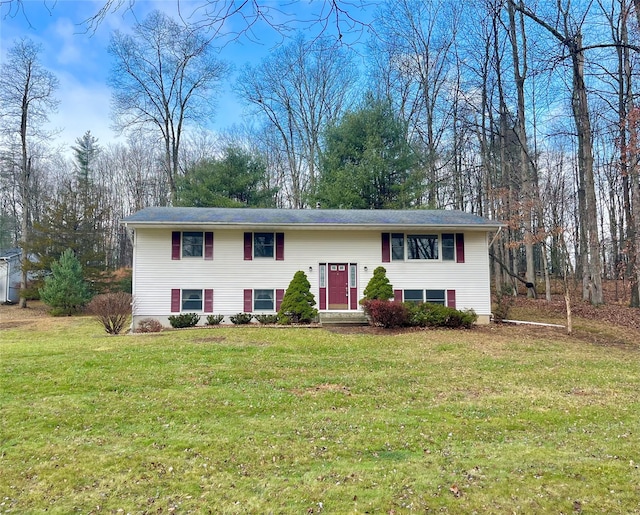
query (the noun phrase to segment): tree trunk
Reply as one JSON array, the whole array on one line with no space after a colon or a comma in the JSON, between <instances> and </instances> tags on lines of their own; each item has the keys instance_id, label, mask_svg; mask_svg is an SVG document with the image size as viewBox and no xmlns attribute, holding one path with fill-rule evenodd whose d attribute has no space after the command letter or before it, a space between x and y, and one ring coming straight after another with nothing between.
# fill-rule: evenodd
<instances>
[{"instance_id":1,"label":"tree trunk","mask_svg":"<svg viewBox=\"0 0 640 515\"><path fill-rule=\"evenodd\" d=\"M579 32L568 44L572 59L573 71L573 88L572 105L577 132L578 142L578 164L579 174L584 187L585 203L585 210L581 215L581 225L586 227L588 250L585 263L587 269L583 271L583 284L586 283L588 296L584 300L590 300L593 305L604 304L602 285L602 267L600 253L600 243L598 229L597 207L593 166L593 145L586 87L584 80L584 55L582 47L582 36Z\"/></svg>"}]
</instances>

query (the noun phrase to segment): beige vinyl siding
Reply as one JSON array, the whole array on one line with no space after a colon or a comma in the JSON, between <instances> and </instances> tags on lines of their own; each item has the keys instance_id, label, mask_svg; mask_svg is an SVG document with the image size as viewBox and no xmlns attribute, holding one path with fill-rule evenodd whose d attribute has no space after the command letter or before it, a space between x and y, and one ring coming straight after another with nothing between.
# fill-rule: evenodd
<instances>
[{"instance_id":1,"label":"beige vinyl siding","mask_svg":"<svg viewBox=\"0 0 640 515\"><path fill-rule=\"evenodd\" d=\"M171 259L171 233L173 229L137 228L135 236L134 267L134 324L144 318L155 318L168 325L167 318L171 313L171 289L214 289L214 314L230 315L244 311L243 289L286 289L296 271L301 270L306 273L319 308L318 291L319 263L349 263L358 265L358 300L377 266L384 266L394 289L455 289L457 309L473 309L480 315L490 314L489 272L486 232L465 233L465 263L428 260L382 263L381 230L285 230L284 261L261 258L244 261L244 230L215 228L204 226L200 230L214 232L214 259L193 258Z\"/></svg>"}]
</instances>

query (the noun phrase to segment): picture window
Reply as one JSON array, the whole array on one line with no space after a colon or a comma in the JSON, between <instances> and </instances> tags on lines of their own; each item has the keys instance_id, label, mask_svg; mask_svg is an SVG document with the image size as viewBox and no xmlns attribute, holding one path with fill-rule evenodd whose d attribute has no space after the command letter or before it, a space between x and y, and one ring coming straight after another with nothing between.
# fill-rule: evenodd
<instances>
[{"instance_id":1,"label":"picture window","mask_svg":"<svg viewBox=\"0 0 640 515\"><path fill-rule=\"evenodd\" d=\"M408 259L413 260L436 260L439 256L439 250L438 235L407 235L407 249Z\"/></svg>"}]
</instances>

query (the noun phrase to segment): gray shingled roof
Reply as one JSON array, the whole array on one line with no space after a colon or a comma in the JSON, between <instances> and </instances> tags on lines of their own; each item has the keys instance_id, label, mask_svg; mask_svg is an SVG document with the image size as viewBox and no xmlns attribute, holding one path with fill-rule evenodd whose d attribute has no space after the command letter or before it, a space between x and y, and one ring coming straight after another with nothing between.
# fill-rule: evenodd
<instances>
[{"instance_id":1,"label":"gray shingled roof","mask_svg":"<svg viewBox=\"0 0 640 515\"><path fill-rule=\"evenodd\" d=\"M372 210L296 209L213 208L177 207L149 207L123 219L123 223L131 227L154 226L203 225L267 227L282 226L306 228L325 226L340 228L445 227L462 227L479 230L492 230L498 228L504 224L465 212L452 210Z\"/></svg>"}]
</instances>

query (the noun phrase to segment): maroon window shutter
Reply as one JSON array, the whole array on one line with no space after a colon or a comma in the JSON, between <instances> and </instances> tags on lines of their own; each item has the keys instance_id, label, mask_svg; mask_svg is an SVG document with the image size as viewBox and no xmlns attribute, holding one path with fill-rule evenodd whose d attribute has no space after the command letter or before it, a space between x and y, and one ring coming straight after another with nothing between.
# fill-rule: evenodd
<instances>
[{"instance_id":1,"label":"maroon window shutter","mask_svg":"<svg viewBox=\"0 0 640 515\"><path fill-rule=\"evenodd\" d=\"M171 292L171 312L175 313L176 312L180 312L181 310L181 290L179 289L172 289Z\"/></svg>"},{"instance_id":2,"label":"maroon window shutter","mask_svg":"<svg viewBox=\"0 0 640 515\"><path fill-rule=\"evenodd\" d=\"M465 263L464 240L464 233L456 233L456 263Z\"/></svg>"},{"instance_id":3,"label":"maroon window shutter","mask_svg":"<svg viewBox=\"0 0 640 515\"><path fill-rule=\"evenodd\" d=\"M213 242L214 244L213 232L204 232L204 260L213 260Z\"/></svg>"},{"instance_id":4,"label":"maroon window shutter","mask_svg":"<svg viewBox=\"0 0 640 515\"><path fill-rule=\"evenodd\" d=\"M213 289L205 289L204 292L204 312L207 313L212 313L213 311Z\"/></svg>"},{"instance_id":5,"label":"maroon window shutter","mask_svg":"<svg viewBox=\"0 0 640 515\"><path fill-rule=\"evenodd\" d=\"M402 302L403 298L403 291L398 289L399 290L394 290L394 297L393 302Z\"/></svg>"},{"instance_id":6,"label":"maroon window shutter","mask_svg":"<svg viewBox=\"0 0 640 515\"><path fill-rule=\"evenodd\" d=\"M382 262L391 262L390 233L382 233Z\"/></svg>"},{"instance_id":7,"label":"maroon window shutter","mask_svg":"<svg viewBox=\"0 0 640 515\"><path fill-rule=\"evenodd\" d=\"M172 231L172 260L180 260L181 256L181 231Z\"/></svg>"},{"instance_id":8,"label":"maroon window shutter","mask_svg":"<svg viewBox=\"0 0 640 515\"><path fill-rule=\"evenodd\" d=\"M447 290L446 294L447 296L447 306L455 309L456 307L456 291L454 290Z\"/></svg>"},{"instance_id":9,"label":"maroon window shutter","mask_svg":"<svg viewBox=\"0 0 640 515\"><path fill-rule=\"evenodd\" d=\"M244 292L244 312L249 313L253 311L252 300L252 290L250 289L245 289Z\"/></svg>"},{"instance_id":10,"label":"maroon window shutter","mask_svg":"<svg viewBox=\"0 0 640 515\"><path fill-rule=\"evenodd\" d=\"M245 232L244 235L244 260L252 260L252 252L253 234L250 232Z\"/></svg>"},{"instance_id":11,"label":"maroon window shutter","mask_svg":"<svg viewBox=\"0 0 640 515\"><path fill-rule=\"evenodd\" d=\"M276 311L279 311L282 303L285 292L285 290L283 289L276 289L276 305L275 307Z\"/></svg>"},{"instance_id":12,"label":"maroon window shutter","mask_svg":"<svg viewBox=\"0 0 640 515\"><path fill-rule=\"evenodd\" d=\"M284 233L276 233L276 260L284 260Z\"/></svg>"}]
</instances>

